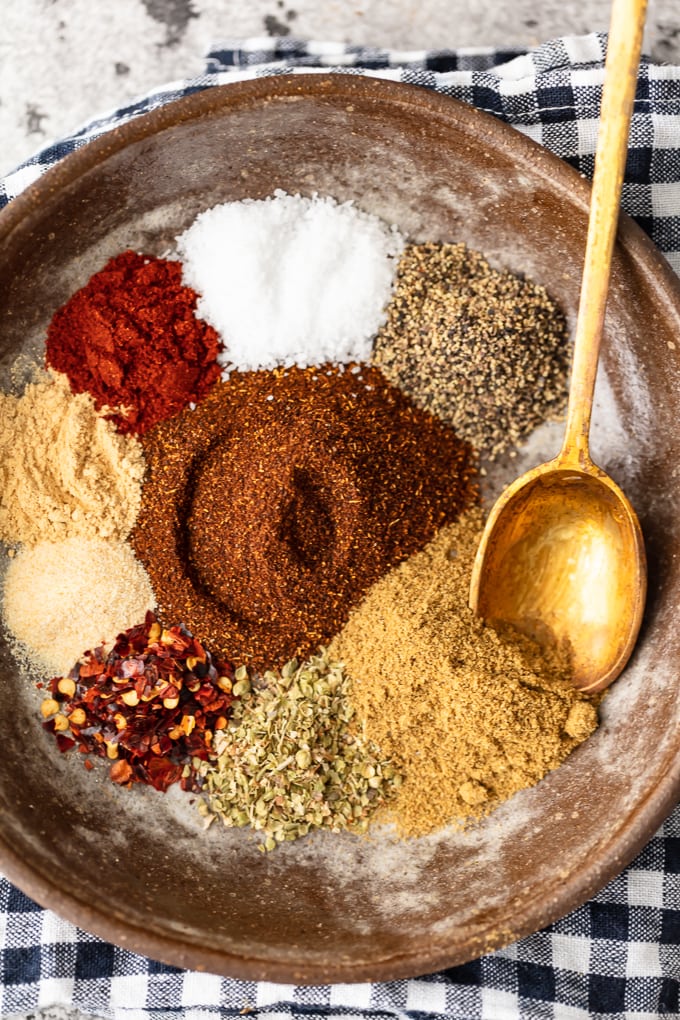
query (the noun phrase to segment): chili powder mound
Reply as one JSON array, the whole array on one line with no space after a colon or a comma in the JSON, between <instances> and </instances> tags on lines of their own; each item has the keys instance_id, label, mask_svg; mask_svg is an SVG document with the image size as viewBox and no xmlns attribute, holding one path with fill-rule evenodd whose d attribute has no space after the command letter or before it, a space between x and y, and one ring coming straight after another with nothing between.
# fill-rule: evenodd
<instances>
[{"instance_id":1,"label":"chili powder mound","mask_svg":"<svg viewBox=\"0 0 680 1020\"><path fill-rule=\"evenodd\" d=\"M67 375L74 393L90 392L97 408L116 408L109 416L121 433L141 433L203 397L222 370L215 360L222 345L214 329L195 315L197 292L181 284L182 264L129 251L113 258L56 312L47 331L46 354L47 364Z\"/></svg>"},{"instance_id":2,"label":"chili powder mound","mask_svg":"<svg viewBox=\"0 0 680 1020\"><path fill-rule=\"evenodd\" d=\"M279 666L294 657L306 657L334 635L371 584L387 570L425 545L442 525L449 522L478 497L474 452L447 426L415 406L376 369L354 366L353 371L311 368L233 374L228 381L216 385L201 405L159 425L142 440L148 469L141 510L130 542L149 572L162 616L181 621L216 653L261 669Z\"/></svg>"}]
</instances>

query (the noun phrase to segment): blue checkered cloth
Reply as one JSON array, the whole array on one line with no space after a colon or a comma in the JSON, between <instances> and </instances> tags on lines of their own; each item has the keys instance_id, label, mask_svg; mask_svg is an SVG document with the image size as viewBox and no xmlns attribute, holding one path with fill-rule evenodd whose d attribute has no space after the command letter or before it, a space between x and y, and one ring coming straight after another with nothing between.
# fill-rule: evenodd
<instances>
[{"instance_id":1,"label":"blue checkered cloth","mask_svg":"<svg viewBox=\"0 0 680 1020\"><path fill-rule=\"evenodd\" d=\"M218 1020L243 1013L263 1020L346 1017L479 1020L645 1020L680 1016L680 807L675 811L632 864L588 903L542 931L473 962L418 979L359 985L293 986L232 980L173 968L103 942L39 906L0 877L0 1013L5 1017L56 1004L75 1006L88 1013L125 1020ZM254 39L225 44L210 52L205 75L160 89L96 121L36 155L0 182L0 206L4 205L63 156L123 122L193 92L232 81L275 74L339 71L374 75L433 89L474 105L506 121L555 152L587 176L592 176L606 37L596 34L557 39L528 52L470 49L434 52L404 52L280 39ZM654 65L644 60L640 69L622 203L680 273L680 67Z\"/></svg>"}]
</instances>

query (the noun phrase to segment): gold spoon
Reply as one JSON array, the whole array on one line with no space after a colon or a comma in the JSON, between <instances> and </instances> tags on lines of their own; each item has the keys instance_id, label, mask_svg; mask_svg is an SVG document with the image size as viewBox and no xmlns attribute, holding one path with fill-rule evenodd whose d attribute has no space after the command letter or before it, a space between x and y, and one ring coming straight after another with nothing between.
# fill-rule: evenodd
<instances>
[{"instance_id":1,"label":"gold spoon","mask_svg":"<svg viewBox=\"0 0 680 1020\"><path fill-rule=\"evenodd\" d=\"M613 0L584 268L576 329L565 438L558 457L527 472L507 488L491 510L473 566L469 606L488 622L505 621L544 644L566 645L571 655L574 686L591 692L605 688L618 676L628 660L639 631L646 593L646 560L640 524L627 498L610 477L590 460L588 440L593 397L604 318L645 15L646 0Z\"/></svg>"}]
</instances>

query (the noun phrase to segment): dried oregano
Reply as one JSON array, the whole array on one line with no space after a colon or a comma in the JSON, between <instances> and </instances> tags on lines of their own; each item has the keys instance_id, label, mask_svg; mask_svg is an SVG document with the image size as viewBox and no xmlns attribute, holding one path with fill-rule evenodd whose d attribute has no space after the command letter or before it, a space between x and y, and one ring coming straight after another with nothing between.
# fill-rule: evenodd
<instances>
[{"instance_id":1,"label":"dried oregano","mask_svg":"<svg viewBox=\"0 0 680 1020\"><path fill-rule=\"evenodd\" d=\"M376 808L386 802L401 785L401 777L392 763L380 755L379 749L352 730L354 711L348 696L350 683L340 663L331 661L324 649L301 665L293 659L278 672L268 672L250 681L243 666L235 675L241 696L235 707L228 729L215 734L216 765L203 767L205 799L198 808L209 819L220 817L226 826L250 826L262 834L261 850L273 850L277 844L306 835L311 829L365 831Z\"/></svg>"}]
</instances>

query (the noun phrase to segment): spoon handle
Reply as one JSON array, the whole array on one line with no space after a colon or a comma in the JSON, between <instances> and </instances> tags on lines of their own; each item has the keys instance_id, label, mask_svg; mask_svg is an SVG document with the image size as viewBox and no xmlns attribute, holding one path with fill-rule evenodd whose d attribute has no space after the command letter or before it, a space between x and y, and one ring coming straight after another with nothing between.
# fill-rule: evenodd
<instances>
[{"instance_id":1,"label":"spoon handle","mask_svg":"<svg viewBox=\"0 0 680 1020\"><path fill-rule=\"evenodd\" d=\"M590 463L588 440L594 390L609 284L612 256L618 221L620 196L627 155L630 122L635 95L647 0L613 0L596 153L584 266L575 336L569 400L564 444L558 459L582 467Z\"/></svg>"}]
</instances>

